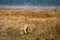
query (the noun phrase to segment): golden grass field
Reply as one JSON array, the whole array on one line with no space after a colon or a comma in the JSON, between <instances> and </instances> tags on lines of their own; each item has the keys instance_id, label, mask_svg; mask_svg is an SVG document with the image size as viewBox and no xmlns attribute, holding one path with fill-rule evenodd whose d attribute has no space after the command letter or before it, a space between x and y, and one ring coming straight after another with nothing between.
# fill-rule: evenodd
<instances>
[{"instance_id":1,"label":"golden grass field","mask_svg":"<svg viewBox=\"0 0 60 40\"><path fill-rule=\"evenodd\" d=\"M60 10L0 10L0 40L60 40ZM29 24L28 34L27 32L27 34L23 34L21 35L19 30L21 26L20 25L21 23L25 23L25 22Z\"/></svg>"}]
</instances>

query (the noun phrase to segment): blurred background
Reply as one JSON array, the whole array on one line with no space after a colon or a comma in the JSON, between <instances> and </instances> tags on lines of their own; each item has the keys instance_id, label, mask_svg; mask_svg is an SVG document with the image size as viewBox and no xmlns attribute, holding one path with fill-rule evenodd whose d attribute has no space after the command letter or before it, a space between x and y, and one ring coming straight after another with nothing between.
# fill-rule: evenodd
<instances>
[{"instance_id":1,"label":"blurred background","mask_svg":"<svg viewBox=\"0 0 60 40\"><path fill-rule=\"evenodd\" d=\"M55 9L57 5L59 10L60 6L59 8L60 4L60 0L0 0L0 9L13 9L11 8L16 9L39 9L40 7L40 10L42 5L42 9L51 9L51 8ZM46 6L47 6L47 7L46 8Z\"/></svg>"}]
</instances>

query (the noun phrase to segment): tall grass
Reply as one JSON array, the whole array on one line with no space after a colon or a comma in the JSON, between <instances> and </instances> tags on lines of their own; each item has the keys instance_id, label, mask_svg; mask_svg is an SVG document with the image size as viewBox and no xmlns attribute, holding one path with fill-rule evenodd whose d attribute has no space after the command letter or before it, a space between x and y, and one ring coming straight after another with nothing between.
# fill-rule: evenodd
<instances>
[{"instance_id":1,"label":"tall grass","mask_svg":"<svg viewBox=\"0 0 60 40\"><path fill-rule=\"evenodd\" d=\"M60 18L59 17L60 17L60 15L59 15L60 11L58 11L56 12L55 10L0 10L0 20L3 20L0 22L0 28L1 30L0 30L0 38L1 40L60 40L59 38L60 38ZM21 27L19 26L21 24L20 22L22 21L24 23L25 19L24 18L26 18L27 23L29 23L28 33L27 34L20 34L20 28L19 27ZM20 20L22 20L20 21ZM24 17L23 16L24 16ZM22 17L22 18L21 17ZM58 18L58 19L57 18ZM13 22L14 21L14 22Z\"/></svg>"}]
</instances>

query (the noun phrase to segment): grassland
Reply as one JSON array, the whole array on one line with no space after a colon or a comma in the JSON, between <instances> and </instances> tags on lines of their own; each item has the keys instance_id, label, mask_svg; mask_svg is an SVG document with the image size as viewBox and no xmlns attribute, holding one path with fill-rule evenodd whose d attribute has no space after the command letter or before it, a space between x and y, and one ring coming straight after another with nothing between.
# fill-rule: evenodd
<instances>
[{"instance_id":1,"label":"grassland","mask_svg":"<svg viewBox=\"0 0 60 40\"><path fill-rule=\"evenodd\" d=\"M60 10L0 10L0 40L60 40ZM21 27L18 25L22 24L19 22L24 22L22 23L27 22L29 24L30 28L28 29L28 33L26 34L22 34L21 36L19 29L21 29L17 27Z\"/></svg>"}]
</instances>

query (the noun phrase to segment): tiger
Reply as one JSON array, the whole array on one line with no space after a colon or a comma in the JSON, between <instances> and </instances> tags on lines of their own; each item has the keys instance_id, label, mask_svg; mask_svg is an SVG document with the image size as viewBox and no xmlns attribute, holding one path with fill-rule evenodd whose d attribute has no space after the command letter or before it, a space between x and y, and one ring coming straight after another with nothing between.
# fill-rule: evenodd
<instances>
[{"instance_id":1,"label":"tiger","mask_svg":"<svg viewBox=\"0 0 60 40\"><path fill-rule=\"evenodd\" d=\"M29 26L27 23L21 23L19 26L20 30L20 34L26 34L28 30Z\"/></svg>"},{"instance_id":2,"label":"tiger","mask_svg":"<svg viewBox=\"0 0 60 40\"><path fill-rule=\"evenodd\" d=\"M26 34L28 30L29 26L28 21L27 23L26 17L23 16L22 18L23 18L22 22L20 23L19 24L21 34ZM23 22L23 20L24 20L24 21Z\"/></svg>"}]
</instances>

